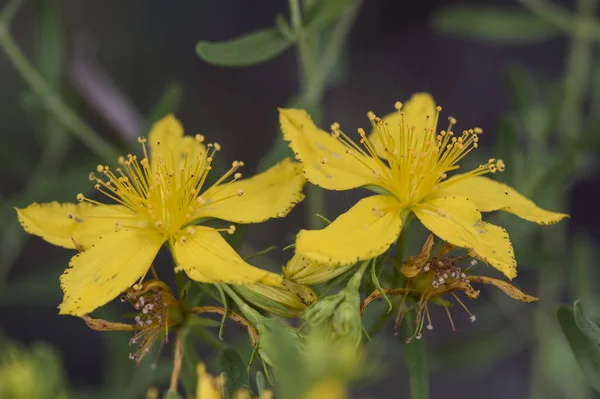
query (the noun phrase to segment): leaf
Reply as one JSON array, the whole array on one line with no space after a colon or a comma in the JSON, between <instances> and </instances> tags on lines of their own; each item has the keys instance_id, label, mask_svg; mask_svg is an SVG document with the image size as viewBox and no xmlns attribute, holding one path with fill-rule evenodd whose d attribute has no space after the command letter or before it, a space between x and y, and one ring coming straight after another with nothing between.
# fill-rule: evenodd
<instances>
[{"instance_id":1,"label":"leaf","mask_svg":"<svg viewBox=\"0 0 600 399\"><path fill-rule=\"evenodd\" d=\"M580 300L574 301L574 313L575 321L577 326L591 341L600 346L600 328L584 314L582 305Z\"/></svg>"},{"instance_id":2,"label":"leaf","mask_svg":"<svg viewBox=\"0 0 600 399\"><path fill-rule=\"evenodd\" d=\"M304 17L304 22L305 30L311 33L314 33L322 30L328 27L342 16L352 4L354 0L320 0L315 2L307 11Z\"/></svg>"},{"instance_id":3,"label":"leaf","mask_svg":"<svg viewBox=\"0 0 600 399\"><path fill-rule=\"evenodd\" d=\"M196 44L196 51L199 57L208 63L220 66L237 67L256 65L269 60L277 56L286 50L291 46L292 42L289 38L285 37L277 28L269 28L249 33L231 40L220 42L213 42L201 41Z\"/></svg>"},{"instance_id":4,"label":"leaf","mask_svg":"<svg viewBox=\"0 0 600 399\"><path fill-rule=\"evenodd\" d=\"M170 391L169 391L164 395L164 399L184 399L183 397L176 392Z\"/></svg>"},{"instance_id":5,"label":"leaf","mask_svg":"<svg viewBox=\"0 0 600 399\"><path fill-rule=\"evenodd\" d=\"M222 351L220 360L222 372L226 373L225 386L230 394L237 392L240 388L249 386L249 377L245 364L238 353L232 349L226 349Z\"/></svg>"},{"instance_id":6,"label":"leaf","mask_svg":"<svg viewBox=\"0 0 600 399\"><path fill-rule=\"evenodd\" d=\"M529 12L524 9L510 8L482 5L465 5L442 6L433 16L433 26L440 32L456 36L483 40L499 44L528 44L541 42L556 36L562 32L557 27Z\"/></svg>"},{"instance_id":7,"label":"leaf","mask_svg":"<svg viewBox=\"0 0 600 399\"><path fill-rule=\"evenodd\" d=\"M576 324L573 310L569 306L562 305L557 308L557 318L564 334L570 346L574 356L580 368L590 385L598 392L600 392L600 348L585 335Z\"/></svg>"},{"instance_id":8,"label":"leaf","mask_svg":"<svg viewBox=\"0 0 600 399\"><path fill-rule=\"evenodd\" d=\"M404 350L404 356L407 366L409 375L410 395L411 399L425 399L429 398L429 380L427 360L427 350L424 338L418 340L413 338L408 344L405 340L407 337L411 337L416 327L414 317L414 312L410 311L405 315L402 325L400 337Z\"/></svg>"}]
</instances>

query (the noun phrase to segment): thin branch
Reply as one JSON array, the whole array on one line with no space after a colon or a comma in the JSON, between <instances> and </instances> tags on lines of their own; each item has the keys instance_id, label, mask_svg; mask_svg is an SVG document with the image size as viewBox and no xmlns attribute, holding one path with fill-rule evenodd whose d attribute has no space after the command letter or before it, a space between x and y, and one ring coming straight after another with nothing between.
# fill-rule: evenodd
<instances>
[{"instance_id":1,"label":"thin branch","mask_svg":"<svg viewBox=\"0 0 600 399\"><path fill-rule=\"evenodd\" d=\"M177 388L182 366L184 352L183 347L183 342L181 328L177 329L176 338L173 369L171 376L169 388L169 392L173 392L177 393Z\"/></svg>"},{"instance_id":2,"label":"thin branch","mask_svg":"<svg viewBox=\"0 0 600 399\"><path fill-rule=\"evenodd\" d=\"M258 342L259 337L257 331L254 326L250 323L244 318L236 313L229 311L225 311L223 308L215 306L199 306L191 308L191 312L197 314L206 313L215 313L219 314L224 315L228 318L242 325L247 328L251 341L251 343L254 347Z\"/></svg>"}]
</instances>

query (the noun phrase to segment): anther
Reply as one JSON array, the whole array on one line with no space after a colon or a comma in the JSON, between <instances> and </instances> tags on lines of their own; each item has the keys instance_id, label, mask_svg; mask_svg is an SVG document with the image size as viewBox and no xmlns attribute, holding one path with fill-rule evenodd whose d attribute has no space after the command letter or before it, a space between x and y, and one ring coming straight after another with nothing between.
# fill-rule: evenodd
<instances>
[{"instance_id":1,"label":"anther","mask_svg":"<svg viewBox=\"0 0 600 399\"><path fill-rule=\"evenodd\" d=\"M77 201L79 202L83 202L85 200L85 196L81 193L78 193L76 197Z\"/></svg>"},{"instance_id":2,"label":"anther","mask_svg":"<svg viewBox=\"0 0 600 399\"><path fill-rule=\"evenodd\" d=\"M196 134L194 137L195 141L199 143L205 142L204 141L205 139L203 135L199 134Z\"/></svg>"},{"instance_id":3,"label":"anther","mask_svg":"<svg viewBox=\"0 0 600 399\"><path fill-rule=\"evenodd\" d=\"M475 315L471 315L470 318L471 323L474 323L476 321L476 317Z\"/></svg>"},{"instance_id":4,"label":"anther","mask_svg":"<svg viewBox=\"0 0 600 399\"><path fill-rule=\"evenodd\" d=\"M147 139L143 137L138 137L137 139L138 143L143 144L147 142Z\"/></svg>"},{"instance_id":5,"label":"anther","mask_svg":"<svg viewBox=\"0 0 600 399\"><path fill-rule=\"evenodd\" d=\"M215 151L220 151L221 149L221 145L219 143L215 142L214 145Z\"/></svg>"},{"instance_id":6,"label":"anther","mask_svg":"<svg viewBox=\"0 0 600 399\"><path fill-rule=\"evenodd\" d=\"M192 226L189 226L186 230L187 234L191 236L192 235L194 234L195 230Z\"/></svg>"},{"instance_id":7,"label":"anther","mask_svg":"<svg viewBox=\"0 0 600 399\"><path fill-rule=\"evenodd\" d=\"M400 101L396 101L394 105L394 108L399 111L399 109L400 111L403 105Z\"/></svg>"},{"instance_id":8,"label":"anther","mask_svg":"<svg viewBox=\"0 0 600 399\"><path fill-rule=\"evenodd\" d=\"M227 228L227 233L231 235L235 233L236 229L236 226L234 225L230 225L228 229Z\"/></svg>"},{"instance_id":9,"label":"anther","mask_svg":"<svg viewBox=\"0 0 600 399\"><path fill-rule=\"evenodd\" d=\"M236 179L236 180L241 178L242 176L242 174L238 172L239 173L235 173L234 175L234 179Z\"/></svg>"},{"instance_id":10,"label":"anther","mask_svg":"<svg viewBox=\"0 0 600 399\"><path fill-rule=\"evenodd\" d=\"M237 195L240 196L241 196L245 193L244 192L242 189L238 189L237 191Z\"/></svg>"}]
</instances>

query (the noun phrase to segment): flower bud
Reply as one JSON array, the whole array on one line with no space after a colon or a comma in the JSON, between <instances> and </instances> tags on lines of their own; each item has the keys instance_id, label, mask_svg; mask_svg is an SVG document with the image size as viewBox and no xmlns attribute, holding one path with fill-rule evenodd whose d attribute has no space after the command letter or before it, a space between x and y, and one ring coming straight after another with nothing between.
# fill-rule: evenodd
<instances>
[{"instance_id":1,"label":"flower bud","mask_svg":"<svg viewBox=\"0 0 600 399\"><path fill-rule=\"evenodd\" d=\"M281 286L269 286L262 284L257 284L232 286L235 291L251 304L270 313L285 317L295 317L307 307L316 301L317 297L316 293L308 286L299 284L283 279Z\"/></svg>"},{"instance_id":2,"label":"flower bud","mask_svg":"<svg viewBox=\"0 0 600 399\"><path fill-rule=\"evenodd\" d=\"M339 266L321 264L296 253L283 268L283 274L287 279L299 284L303 284L312 285L326 282L341 274L355 266L354 264Z\"/></svg>"},{"instance_id":3,"label":"flower bud","mask_svg":"<svg viewBox=\"0 0 600 399\"><path fill-rule=\"evenodd\" d=\"M60 360L54 350L48 345L37 343L30 349L21 348L5 341L0 343L0 398L23 399L68 399L67 391L64 387L64 380Z\"/></svg>"},{"instance_id":4,"label":"flower bud","mask_svg":"<svg viewBox=\"0 0 600 399\"><path fill-rule=\"evenodd\" d=\"M359 309L360 307L360 295L358 291L363 272L357 272L350 280L346 288L334 295L328 296L319 300L304 312L303 317L306 323L311 330L322 331L332 341L336 341L342 339L346 339L358 345L362 336L362 323Z\"/></svg>"}]
</instances>

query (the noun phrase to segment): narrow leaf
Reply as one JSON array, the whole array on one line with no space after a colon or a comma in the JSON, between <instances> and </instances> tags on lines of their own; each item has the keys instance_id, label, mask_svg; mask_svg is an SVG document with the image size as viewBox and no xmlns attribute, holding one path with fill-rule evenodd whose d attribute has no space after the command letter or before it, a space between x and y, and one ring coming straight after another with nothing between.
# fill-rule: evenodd
<instances>
[{"instance_id":1,"label":"narrow leaf","mask_svg":"<svg viewBox=\"0 0 600 399\"><path fill-rule=\"evenodd\" d=\"M320 31L328 27L342 16L352 4L353 0L320 0L308 9L304 19L305 19L304 25L306 30L312 33Z\"/></svg>"},{"instance_id":2,"label":"narrow leaf","mask_svg":"<svg viewBox=\"0 0 600 399\"><path fill-rule=\"evenodd\" d=\"M575 321L577 326L590 340L600 346L600 328L584 314L582 305L580 300L576 300L574 304L574 313Z\"/></svg>"},{"instance_id":3,"label":"narrow leaf","mask_svg":"<svg viewBox=\"0 0 600 399\"><path fill-rule=\"evenodd\" d=\"M196 44L196 51L200 58L208 63L221 66L236 67L247 66L259 64L277 56L290 47L292 43L290 39L286 37L276 28L269 28L250 33L228 41L218 42L211 42L201 41Z\"/></svg>"},{"instance_id":4,"label":"narrow leaf","mask_svg":"<svg viewBox=\"0 0 600 399\"><path fill-rule=\"evenodd\" d=\"M249 386L249 376L245 364L238 353L232 349L226 349L222 351L220 360L221 364L221 368L224 373L226 373L225 384L228 392L232 393L237 392L240 388Z\"/></svg>"},{"instance_id":5,"label":"narrow leaf","mask_svg":"<svg viewBox=\"0 0 600 399\"><path fill-rule=\"evenodd\" d=\"M443 7L436 12L433 19L433 25L440 32L456 36L484 40L500 44L527 44L540 42L556 36L561 33L557 27L529 12L524 9L508 8L503 7L465 4Z\"/></svg>"},{"instance_id":6,"label":"narrow leaf","mask_svg":"<svg viewBox=\"0 0 600 399\"><path fill-rule=\"evenodd\" d=\"M557 312L557 318L564 334L569 344L577 362L588 382L596 391L600 392L600 348L585 335L578 327L575 321L574 311L569 307L563 305L558 307Z\"/></svg>"}]
</instances>

